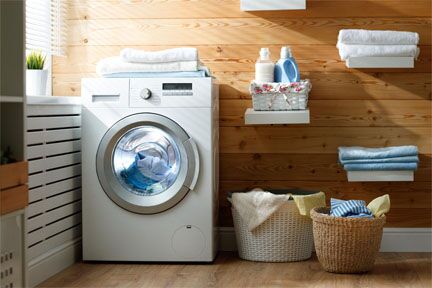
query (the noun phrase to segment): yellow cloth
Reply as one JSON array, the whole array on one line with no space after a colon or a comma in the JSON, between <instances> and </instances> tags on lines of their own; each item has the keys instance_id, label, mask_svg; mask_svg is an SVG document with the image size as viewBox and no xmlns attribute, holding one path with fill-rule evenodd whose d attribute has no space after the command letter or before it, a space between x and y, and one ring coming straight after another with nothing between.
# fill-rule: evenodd
<instances>
[{"instance_id":1,"label":"yellow cloth","mask_svg":"<svg viewBox=\"0 0 432 288\"><path fill-rule=\"evenodd\" d=\"M310 218L310 210L316 207L324 207L326 206L325 199L325 193L321 192L313 194L309 195L291 195L291 196L295 202L300 214L305 216L309 216Z\"/></svg>"},{"instance_id":2,"label":"yellow cloth","mask_svg":"<svg viewBox=\"0 0 432 288\"><path fill-rule=\"evenodd\" d=\"M378 197L373 200L368 204L367 208L369 208L374 216L375 217L379 217L383 215L388 212L389 212L390 208L390 198L388 194L385 194L385 195Z\"/></svg>"}]
</instances>

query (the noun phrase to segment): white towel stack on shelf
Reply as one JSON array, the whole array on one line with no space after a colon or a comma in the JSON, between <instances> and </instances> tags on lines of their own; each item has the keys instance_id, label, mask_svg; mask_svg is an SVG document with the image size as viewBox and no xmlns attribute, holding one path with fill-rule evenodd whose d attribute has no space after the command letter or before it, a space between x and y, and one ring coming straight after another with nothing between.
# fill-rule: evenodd
<instances>
[{"instance_id":1,"label":"white towel stack on shelf","mask_svg":"<svg viewBox=\"0 0 432 288\"><path fill-rule=\"evenodd\" d=\"M390 31L351 29L344 29L339 31L337 47L342 60L346 60L350 58L359 57L413 57L417 59L420 52L418 47L419 37L418 33L412 32Z\"/></svg>"},{"instance_id":2,"label":"white towel stack on shelf","mask_svg":"<svg viewBox=\"0 0 432 288\"><path fill-rule=\"evenodd\" d=\"M96 68L97 74L103 77L149 78L162 77L202 77L209 76L210 72L207 68L203 66L199 60L197 48L184 47L182 48L176 48L158 51L146 51L129 48L124 49L120 52L120 56L106 58L99 61Z\"/></svg>"}]
</instances>

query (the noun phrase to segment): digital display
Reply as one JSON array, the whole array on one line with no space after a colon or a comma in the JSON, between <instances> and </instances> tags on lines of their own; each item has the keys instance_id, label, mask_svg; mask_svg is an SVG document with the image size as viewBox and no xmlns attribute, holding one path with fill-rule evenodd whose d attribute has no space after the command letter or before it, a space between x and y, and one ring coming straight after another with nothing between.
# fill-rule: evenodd
<instances>
[{"instance_id":1,"label":"digital display","mask_svg":"<svg viewBox=\"0 0 432 288\"><path fill-rule=\"evenodd\" d=\"M162 85L162 89L165 90L192 90L192 83L163 83Z\"/></svg>"}]
</instances>

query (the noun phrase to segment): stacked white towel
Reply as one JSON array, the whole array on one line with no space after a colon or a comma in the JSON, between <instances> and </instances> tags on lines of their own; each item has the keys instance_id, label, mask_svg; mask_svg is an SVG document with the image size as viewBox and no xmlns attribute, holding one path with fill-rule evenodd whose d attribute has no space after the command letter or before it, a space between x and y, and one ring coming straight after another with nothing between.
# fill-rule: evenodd
<instances>
[{"instance_id":1,"label":"stacked white towel","mask_svg":"<svg viewBox=\"0 0 432 288\"><path fill-rule=\"evenodd\" d=\"M194 74L194 72L206 72L204 74L209 74L208 69L202 66L199 60L197 48L184 47L182 48L176 48L158 51L146 51L129 48L124 49L120 52L120 56L106 58L99 61L96 68L96 72L103 77L118 77L124 75L128 75L128 77L135 77L132 75L140 75L136 77L157 77L156 74L167 75L173 75L173 77L180 77L183 75L191 75L187 77L200 74Z\"/></svg>"},{"instance_id":2,"label":"stacked white towel","mask_svg":"<svg viewBox=\"0 0 432 288\"><path fill-rule=\"evenodd\" d=\"M147 63L164 63L168 62L189 61L199 61L197 48L187 47L181 48L175 48L158 51L145 51L131 48L127 48L123 49L120 53L121 58L126 62Z\"/></svg>"},{"instance_id":3,"label":"stacked white towel","mask_svg":"<svg viewBox=\"0 0 432 288\"><path fill-rule=\"evenodd\" d=\"M413 32L391 31L372 30L352 29L344 29L339 31L337 47L342 60L346 60L353 57L413 57L417 59L420 52L418 47L419 37L418 33Z\"/></svg>"}]
</instances>

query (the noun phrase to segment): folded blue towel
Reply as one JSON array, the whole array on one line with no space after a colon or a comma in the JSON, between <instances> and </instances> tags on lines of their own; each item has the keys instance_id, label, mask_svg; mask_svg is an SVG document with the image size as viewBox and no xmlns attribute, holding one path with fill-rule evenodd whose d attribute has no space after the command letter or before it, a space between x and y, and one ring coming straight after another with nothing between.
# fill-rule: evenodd
<instances>
[{"instance_id":1,"label":"folded blue towel","mask_svg":"<svg viewBox=\"0 0 432 288\"><path fill-rule=\"evenodd\" d=\"M412 163L366 163L350 164L346 164L343 166L346 171L387 171L408 170L417 170L418 163L414 162L410 162Z\"/></svg>"},{"instance_id":2,"label":"folded blue towel","mask_svg":"<svg viewBox=\"0 0 432 288\"><path fill-rule=\"evenodd\" d=\"M339 147L339 159L342 163L343 160L368 159L382 159L398 157L413 156L418 156L418 148L415 146L396 146L394 147L375 148L353 147Z\"/></svg>"},{"instance_id":3,"label":"folded blue towel","mask_svg":"<svg viewBox=\"0 0 432 288\"><path fill-rule=\"evenodd\" d=\"M345 165L348 164L358 164L365 163L369 164L382 163L416 163L420 162L418 156L406 156L402 157L387 158L379 159L365 159L341 160L341 164Z\"/></svg>"},{"instance_id":4,"label":"folded blue towel","mask_svg":"<svg viewBox=\"0 0 432 288\"><path fill-rule=\"evenodd\" d=\"M360 218L373 218L373 215L370 209L367 208L365 201L361 200L350 200L346 201L338 199L331 198L331 210L330 215L337 217Z\"/></svg>"}]
</instances>

